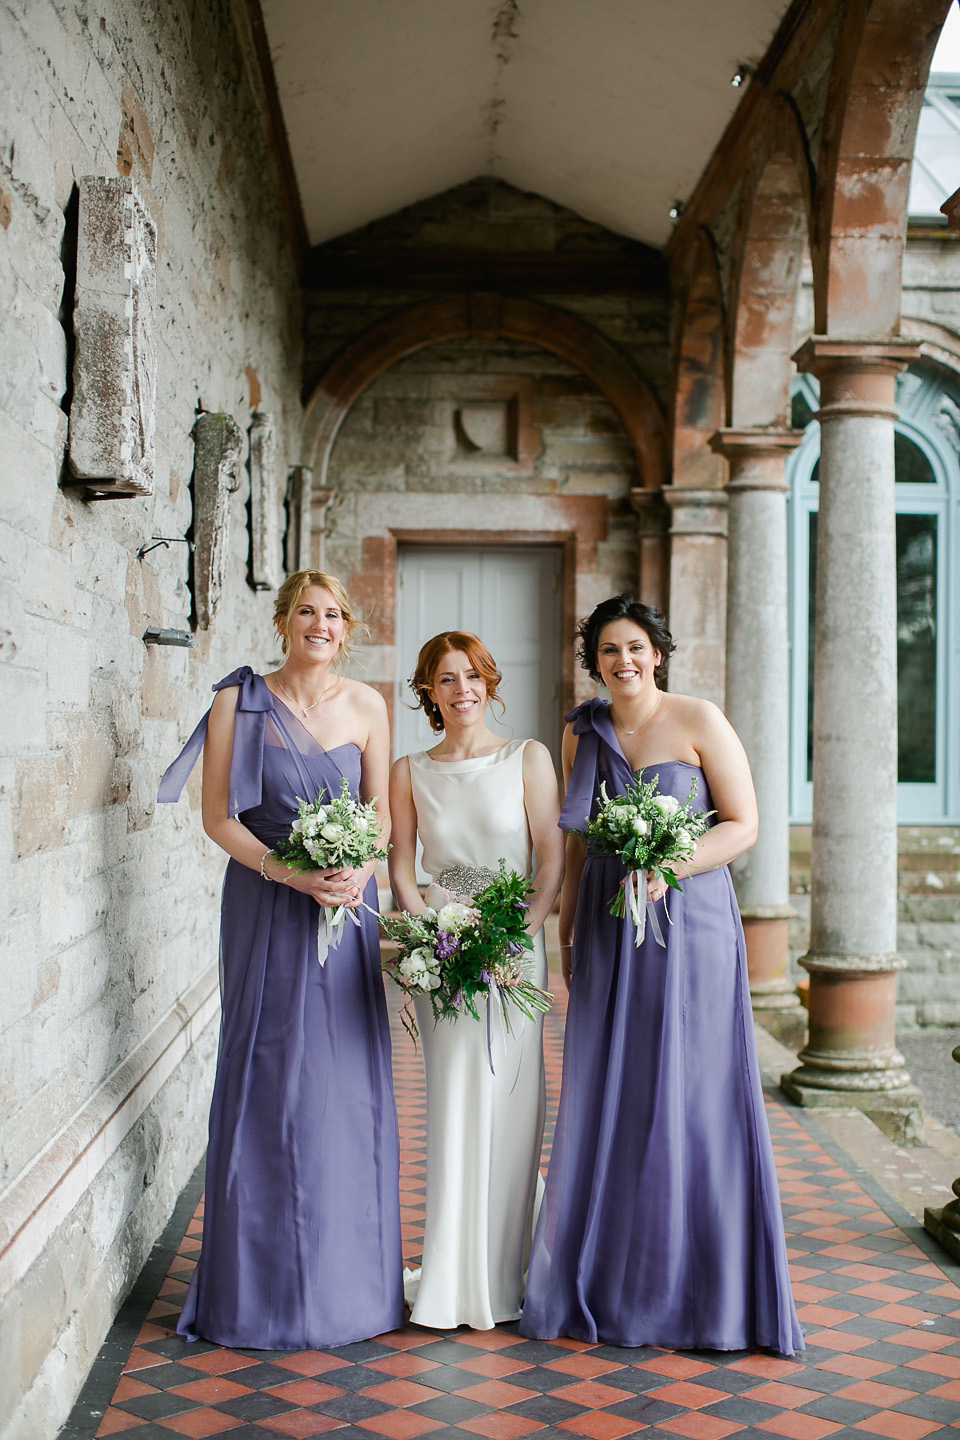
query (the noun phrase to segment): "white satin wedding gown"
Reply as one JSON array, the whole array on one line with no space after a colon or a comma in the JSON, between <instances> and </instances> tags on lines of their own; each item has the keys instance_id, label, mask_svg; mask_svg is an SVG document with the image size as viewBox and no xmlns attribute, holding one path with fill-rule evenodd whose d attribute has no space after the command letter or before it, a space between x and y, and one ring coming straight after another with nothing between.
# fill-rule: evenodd
<instances>
[{"instance_id":1,"label":"white satin wedding gown","mask_svg":"<svg viewBox=\"0 0 960 1440\"><path fill-rule=\"evenodd\" d=\"M417 997L416 1014L426 1071L427 1119L426 1211L422 1269L405 1275L405 1297L412 1307L411 1322L432 1328L451 1329L464 1324L480 1331L520 1316L525 1273L542 1188L539 1167L545 1103L541 1016L532 1022L511 1005L509 1034L496 1001L477 1023L469 1014L434 1025L429 998ZM441 905L451 896L435 882L452 867L497 869L500 859L520 874L531 874L532 847L524 807L522 768L525 741L512 741L490 756L443 763L421 753L408 757L424 865L434 882L426 893L427 904ZM546 985L547 970L542 931L528 960L531 978L542 988Z\"/></svg>"}]
</instances>

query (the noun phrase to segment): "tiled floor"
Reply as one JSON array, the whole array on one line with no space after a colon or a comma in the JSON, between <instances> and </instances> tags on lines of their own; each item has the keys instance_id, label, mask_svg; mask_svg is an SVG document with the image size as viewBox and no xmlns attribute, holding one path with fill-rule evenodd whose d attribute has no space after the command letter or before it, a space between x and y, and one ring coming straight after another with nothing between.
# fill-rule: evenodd
<instances>
[{"instance_id":1,"label":"tiled floor","mask_svg":"<svg viewBox=\"0 0 960 1440\"><path fill-rule=\"evenodd\" d=\"M768 1100L799 1313L807 1331L808 1348L801 1361L763 1354L634 1350L562 1340L552 1343L526 1341L510 1325L485 1333L440 1333L411 1328L332 1351L307 1353L230 1351L201 1342L188 1346L174 1334L181 1298L201 1242L202 1208L188 1194L166 1235L174 1258L168 1266L152 1262L107 1344L66 1429L63 1440L118 1435L144 1440L230 1435L230 1440L298 1439L351 1428L371 1437L511 1440L550 1428L589 1440L617 1440L641 1431L705 1440L758 1433L793 1440L854 1439L915 1440L960 1435L960 1274L888 1196L851 1178L843 1155L808 1117L771 1095ZM424 1197L424 1115L420 1060L397 1025L395 1063L402 1138L402 1199L406 1263L415 1262L421 1241ZM558 1003L545 1030L551 1122L559 1089L563 1005Z\"/></svg>"}]
</instances>

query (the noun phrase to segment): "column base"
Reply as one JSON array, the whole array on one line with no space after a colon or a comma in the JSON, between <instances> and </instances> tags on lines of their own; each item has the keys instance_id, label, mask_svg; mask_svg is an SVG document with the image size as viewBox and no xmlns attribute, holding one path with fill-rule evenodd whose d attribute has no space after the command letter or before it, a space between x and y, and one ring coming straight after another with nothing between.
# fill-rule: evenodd
<instances>
[{"instance_id":1,"label":"column base","mask_svg":"<svg viewBox=\"0 0 960 1440\"><path fill-rule=\"evenodd\" d=\"M925 1208L923 1218L924 1229L933 1236L942 1247L958 1261L960 1261L960 1235L943 1220L943 1209Z\"/></svg>"},{"instance_id":2,"label":"column base","mask_svg":"<svg viewBox=\"0 0 960 1440\"><path fill-rule=\"evenodd\" d=\"M795 986L785 975L789 953L789 922L795 913L790 905L764 907L740 907L746 945L751 999L754 1010L790 1010L800 1005Z\"/></svg>"},{"instance_id":3,"label":"column base","mask_svg":"<svg viewBox=\"0 0 960 1440\"><path fill-rule=\"evenodd\" d=\"M797 1071L781 1075L780 1087L795 1103L812 1110L859 1109L888 1137L901 1144L923 1144L923 1115L921 1090L910 1084L891 1090L828 1089L806 1084L796 1078Z\"/></svg>"}]
</instances>

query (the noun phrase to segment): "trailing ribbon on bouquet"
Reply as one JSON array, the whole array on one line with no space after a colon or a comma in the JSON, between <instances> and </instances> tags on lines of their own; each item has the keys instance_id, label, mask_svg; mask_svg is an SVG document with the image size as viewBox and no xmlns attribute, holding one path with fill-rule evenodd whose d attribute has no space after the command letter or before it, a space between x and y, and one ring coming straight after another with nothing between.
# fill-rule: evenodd
<instances>
[{"instance_id":1,"label":"trailing ribbon on bouquet","mask_svg":"<svg viewBox=\"0 0 960 1440\"><path fill-rule=\"evenodd\" d=\"M329 952L337 948L343 935L345 927L345 921L348 917L358 929L362 923L356 911L362 908L379 920L380 912L362 900L356 908L343 905L331 908L323 905L319 905L318 932L318 960L321 967L325 964Z\"/></svg>"},{"instance_id":2,"label":"trailing ribbon on bouquet","mask_svg":"<svg viewBox=\"0 0 960 1440\"><path fill-rule=\"evenodd\" d=\"M666 942L661 930L653 901L648 898L647 887L647 870L628 870L623 883L626 896L627 912L635 927L635 946L638 947L644 942L648 916L654 938L661 947L666 947ZM664 896L665 915L668 922L672 924L667 907L666 896Z\"/></svg>"}]
</instances>

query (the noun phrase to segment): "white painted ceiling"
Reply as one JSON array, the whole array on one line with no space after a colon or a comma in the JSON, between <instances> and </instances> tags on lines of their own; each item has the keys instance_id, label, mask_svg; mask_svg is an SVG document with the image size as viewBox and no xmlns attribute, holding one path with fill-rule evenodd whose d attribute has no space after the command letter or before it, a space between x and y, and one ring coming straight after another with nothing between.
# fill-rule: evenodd
<instances>
[{"instance_id":1,"label":"white painted ceiling","mask_svg":"<svg viewBox=\"0 0 960 1440\"><path fill-rule=\"evenodd\" d=\"M620 233L659 247L671 233L670 206L691 193L742 94L729 83L737 65L761 58L787 8L787 0L262 0L264 18L311 244L322 242L481 175L491 175L524 190L534 191Z\"/></svg>"}]
</instances>

